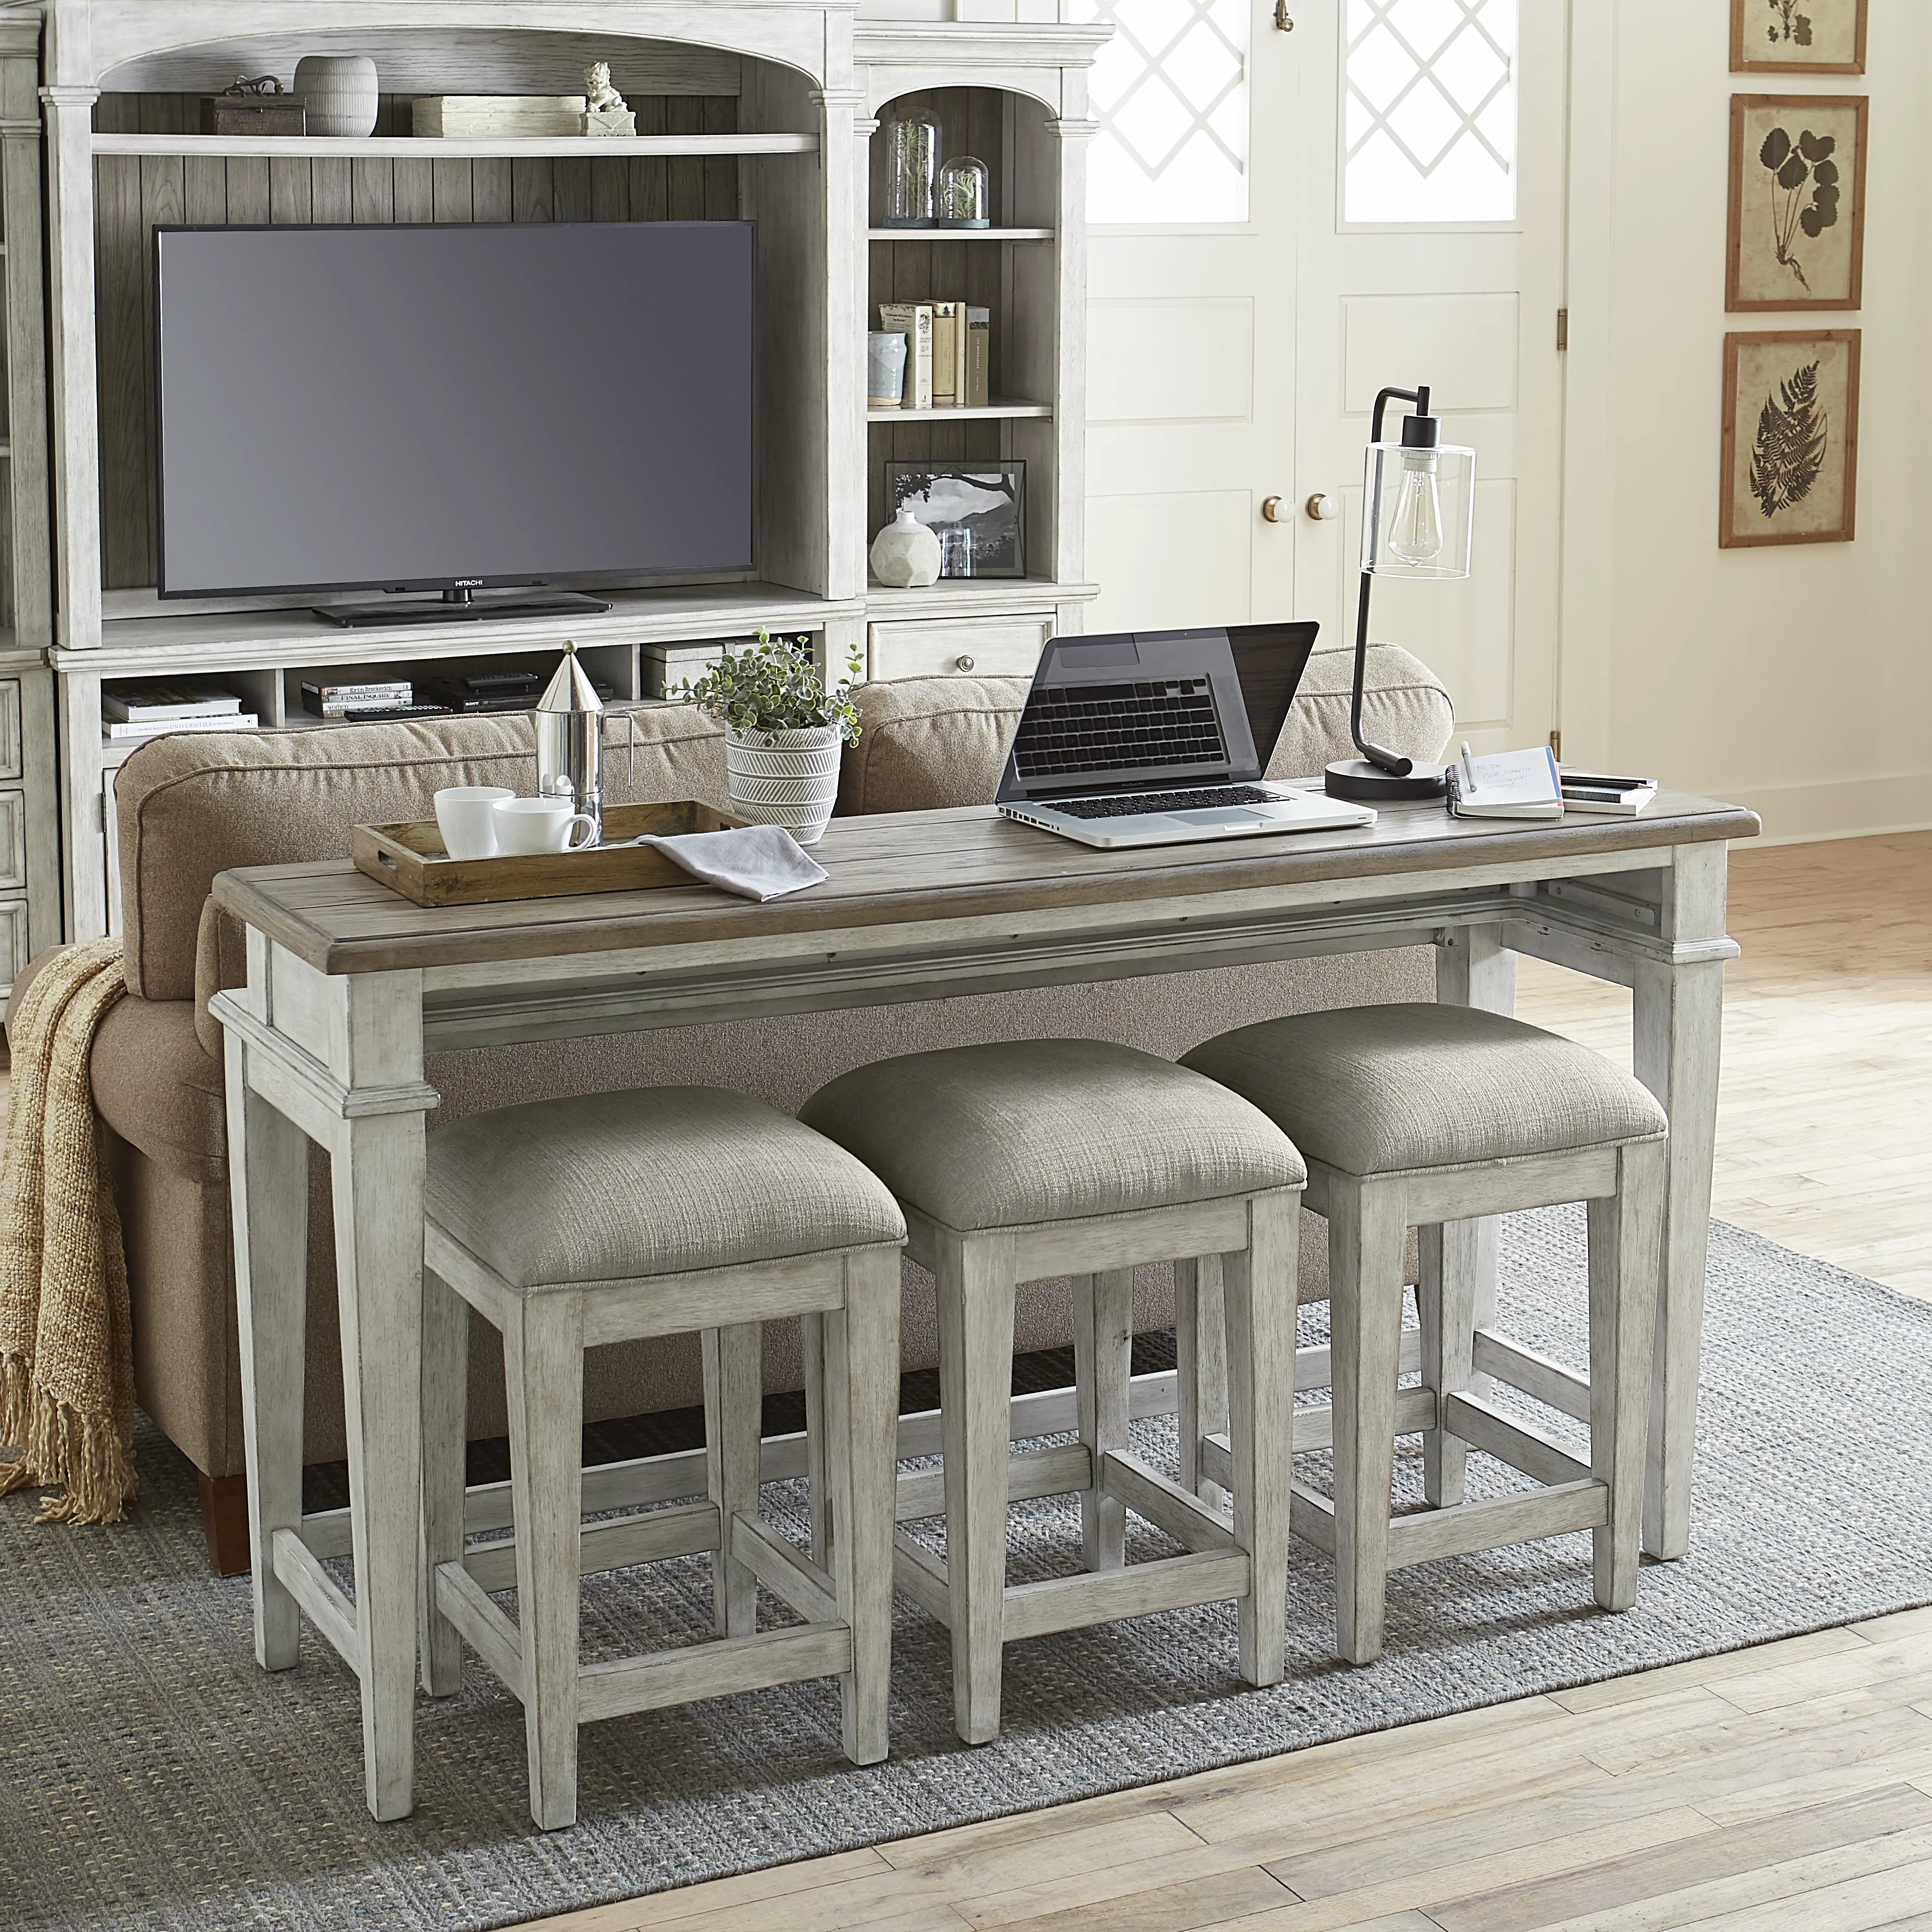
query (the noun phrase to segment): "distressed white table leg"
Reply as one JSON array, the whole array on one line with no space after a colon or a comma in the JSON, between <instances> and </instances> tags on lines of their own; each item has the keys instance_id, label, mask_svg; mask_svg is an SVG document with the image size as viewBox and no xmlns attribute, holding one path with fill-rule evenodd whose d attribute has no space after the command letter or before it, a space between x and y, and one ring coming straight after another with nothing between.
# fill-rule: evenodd
<instances>
[{"instance_id":1,"label":"distressed white table leg","mask_svg":"<svg viewBox=\"0 0 1932 1932\"><path fill-rule=\"evenodd\" d=\"M1720 959L1673 965L1640 961L1634 989L1634 1071L1661 1102L1670 1118L1657 1359L1652 1398L1643 1548L1656 1558L1676 1558L1688 1552L1721 1039L1724 964ZM1678 946L1723 938L1725 915L1726 847L1716 843L1676 848L1665 882L1664 938Z\"/></svg>"},{"instance_id":2,"label":"distressed white table leg","mask_svg":"<svg viewBox=\"0 0 1932 1932\"><path fill-rule=\"evenodd\" d=\"M754 1520L758 1516L760 1465L761 1328L754 1322L704 1330L702 1336L708 1494L720 1512L721 1542L712 1558L715 1624L719 1637L754 1635L757 1625L757 1580L752 1570L734 1555L733 1516Z\"/></svg>"},{"instance_id":3,"label":"distressed white table leg","mask_svg":"<svg viewBox=\"0 0 1932 1932\"><path fill-rule=\"evenodd\" d=\"M302 1130L247 1084L248 1048L238 1035L226 1042L226 1105L231 1198L243 1401L243 1430L248 1483L256 1655L263 1669L285 1670L298 1662L299 1612L295 1600L275 1576L271 1551L276 1530L299 1531L302 1514L308 1142Z\"/></svg>"},{"instance_id":4,"label":"distressed white table leg","mask_svg":"<svg viewBox=\"0 0 1932 1932\"><path fill-rule=\"evenodd\" d=\"M826 1461L824 1318L821 1314L809 1313L800 1317L800 1336L806 1421L809 1547L812 1558L822 1568L831 1568L832 1519Z\"/></svg>"},{"instance_id":5,"label":"distressed white table leg","mask_svg":"<svg viewBox=\"0 0 1932 1932\"><path fill-rule=\"evenodd\" d=\"M1475 1380L1472 1364L1476 1314L1474 1296L1481 1274L1483 1232L1486 1226L1492 1234L1496 1223L1462 1221L1419 1228L1420 1264L1418 1299L1421 1328L1421 1382L1438 1396L1438 1419L1442 1399L1450 1393L1470 1391ZM1434 1508L1455 1507L1466 1500L1467 1444L1439 1426L1424 1433L1424 1498Z\"/></svg>"},{"instance_id":6,"label":"distressed white table leg","mask_svg":"<svg viewBox=\"0 0 1932 1932\"><path fill-rule=\"evenodd\" d=\"M349 1469L367 1802L380 1821L406 1816L412 1808L413 1725L421 1527L421 1280L423 1240L424 1114L415 1111L351 1118L340 1123L332 1156L336 1255Z\"/></svg>"},{"instance_id":7,"label":"distressed white table leg","mask_svg":"<svg viewBox=\"0 0 1932 1932\"><path fill-rule=\"evenodd\" d=\"M1119 1569L1124 1562L1126 1508L1100 1486L1106 1454L1127 1450L1133 1276L1131 1268L1075 1278L1074 1306L1078 1414L1080 1436L1091 1457L1093 1485L1081 1495L1083 1561L1090 1570Z\"/></svg>"},{"instance_id":8,"label":"distressed white table leg","mask_svg":"<svg viewBox=\"0 0 1932 1932\"><path fill-rule=\"evenodd\" d=\"M1482 926L1448 928L1436 949L1437 1002L1512 1015L1515 1006L1517 954L1502 944L1497 926ZM1498 1222L1492 1216L1445 1227L1443 1259L1445 1293L1456 1306L1473 1306L1478 1326L1492 1327L1496 1316ZM1484 1396L1491 1392L1490 1377L1472 1377L1470 1388Z\"/></svg>"},{"instance_id":9,"label":"distressed white table leg","mask_svg":"<svg viewBox=\"0 0 1932 1932\"><path fill-rule=\"evenodd\" d=\"M464 1546L469 1306L454 1289L425 1268L423 1277L423 1336L422 1368L423 1451L423 1537L418 1636L424 1690L432 1696L452 1696L461 1689L462 1645L459 1634L435 1602L435 1577L439 1564L461 1562Z\"/></svg>"},{"instance_id":10,"label":"distressed white table leg","mask_svg":"<svg viewBox=\"0 0 1932 1932\"><path fill-rule=\"evenodd\" d=\"M1219 1484L1204 1480L1199 1470L1199 1443L1204 1436L1223 1432L1228 1428L1228 1363L1222 1257L1215 1255L1174 1262L1179 1482L1214 1507L1225 1507L1227 1501Z\"/></svg>"}]
</instances>

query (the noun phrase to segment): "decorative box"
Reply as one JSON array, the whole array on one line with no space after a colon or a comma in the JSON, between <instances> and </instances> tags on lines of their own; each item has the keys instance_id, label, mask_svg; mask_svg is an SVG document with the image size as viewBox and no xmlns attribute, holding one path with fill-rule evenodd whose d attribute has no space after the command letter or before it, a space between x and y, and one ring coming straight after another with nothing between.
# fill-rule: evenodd
<instances>
[{"instance_id":1,"label":"decorative box","mask_svg":"<svg viewBox=\"0 0 1932 1932\"><path fill-rule=\"evenodd\" d=\"M238 80L221 94L202 98L201 131L204 134L280 136L302 136L307 132L304 98L284 92L274 76L266 76L254 80Z\"/></svg>"}]
</instances>

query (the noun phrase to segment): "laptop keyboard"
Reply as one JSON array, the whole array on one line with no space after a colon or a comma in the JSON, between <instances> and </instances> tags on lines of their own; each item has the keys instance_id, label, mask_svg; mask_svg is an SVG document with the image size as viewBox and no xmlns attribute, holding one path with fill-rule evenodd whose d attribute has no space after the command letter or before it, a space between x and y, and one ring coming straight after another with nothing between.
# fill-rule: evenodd
<instances>
[{"instance_id":1,"label":"laptop keyboard","mask_svg":"<svg viewBox=\"0 0 1932 1932\"><path fill-rule=\"evenodd\" d=\"M1228 758L1208 676L1052 688L1033 692L1016 739L1013 753L1017 774L1022 782L1074 776L1083 772L1226 765Z\"/></svg>"},{"instance_id":2,"label":"laptop keyboard","mask_svg":"<svg viewBox=\"0 0 1932 1932\"><path fill-rule=\"evenodd\" d=\"M1037 806L1081 819L1098 819L1187 809L1281 802L1274 794L1250 786L1225 786L1208 790L1178 790L1060 801L1037 800Z\"/></svg>"}]
</instances>

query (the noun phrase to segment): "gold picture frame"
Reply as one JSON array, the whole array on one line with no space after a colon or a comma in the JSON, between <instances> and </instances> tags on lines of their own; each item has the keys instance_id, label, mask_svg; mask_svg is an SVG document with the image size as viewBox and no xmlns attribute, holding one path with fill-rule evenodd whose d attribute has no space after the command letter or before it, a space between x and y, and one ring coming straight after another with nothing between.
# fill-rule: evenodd
<instances>
[{"instance_id":1,"label":"gold picture frame","mask_svg":"<svg viewBox=\"0 0 1932 1932\"><path fill-rule=\"evenodd\" d=\"M1855 540L1862 331L1854 329L1731 333L1725 337L1720 546L1728 549Z\"/></svg>"},{"instance_id":2,"label":"gold picture frame","mask_svg":"<svg viewBox=\"0 0 1932 1932\"><path fill-rule=\"evenodd\" d=\"M1869 0L1732 0L1730 70L1734 73L1770 73L1792 74L1864 74L1866 70Z\"/></svg>"},{"instance_id":3,"label":"gold picture frame","mask_svg":"<svg viewBox=\"0 0 1932 1932\"><path fill-rule=\"evenodd\" d=\"M1726 286L1726 311L1852 310L1862 307L1869 104L1866 96L1738 94L1732 96Z\"/></svg>"}]
</instances>

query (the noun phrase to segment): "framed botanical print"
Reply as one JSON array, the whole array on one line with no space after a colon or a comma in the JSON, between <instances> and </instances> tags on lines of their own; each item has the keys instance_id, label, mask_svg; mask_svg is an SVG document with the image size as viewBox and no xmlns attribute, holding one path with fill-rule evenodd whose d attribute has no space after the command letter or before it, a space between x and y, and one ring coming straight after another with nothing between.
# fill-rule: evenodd
<instances>
[{"instance_id":1,"label":"framed botanical print","mask_svg":"<svg viewBox=\"0 0 1932 1932\"><path fill-rule=\"evenodd\" d=\"M1861 333L1850 331L1730 333L1726 336L1720 546L1725 548L1852 541L1855 534Z\"/></svg>"},{"instance_id":2,"label":"framed botanical print","mask_svg":"<svg viewBox=\"0 0 1932 1932\"><path fill-rule=\"evenodd\" d=\"M1868 0L1732 0L1731 71L1861 74L1865 73Z\"/></svg>"},{"instance_id":3,"label":"framed botanical print","mask_svg":"<svg viewBox=\"0 0 1932 1932\"><path fill-rule=\"evenodd\" d=\"M1862 301L1868 100L1864 97L1734 95L1732 104L1726 307L1730 311L1857 309Z\"/></svg>"}]
</instances>

